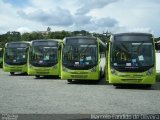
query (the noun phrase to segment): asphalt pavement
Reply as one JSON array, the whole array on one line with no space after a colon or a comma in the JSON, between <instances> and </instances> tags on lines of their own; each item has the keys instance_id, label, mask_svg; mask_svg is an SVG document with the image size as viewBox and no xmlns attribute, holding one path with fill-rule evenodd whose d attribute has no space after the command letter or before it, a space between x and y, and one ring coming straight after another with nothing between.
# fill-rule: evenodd
<instances>
[{"instance_id":1,"label":"asphalt pavement","mask_svg":"<svg viewBox=\"0 0 160 120\"><path fill-rule=\"evenodd\" d=\"M37 79L33 76L28 76L19 74L12 76L8 73L3 72L0 68L0 113L9 113L30 114L28 113L37 114L97 114L95 113L102 114L132 114L156 114L160 113L160 82L158 82L149 89L142 86L124 86L118 88L108 84L102 79L100 82L84 81L76 81L70 84L65 80L61 80L53 76L49 78L43 78Z\"/></svg>"}]
</instances>

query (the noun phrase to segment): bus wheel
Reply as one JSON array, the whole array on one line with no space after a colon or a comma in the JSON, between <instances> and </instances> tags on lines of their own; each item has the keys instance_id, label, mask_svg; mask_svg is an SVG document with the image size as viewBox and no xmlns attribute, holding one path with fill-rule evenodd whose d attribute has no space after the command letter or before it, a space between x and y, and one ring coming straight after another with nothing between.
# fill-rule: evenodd
<instances>
[{"instance_id":1,"label":"bus wheel","mask_svg":"<svg viewBox=\"0 0 160 120\"><path fill-rule=\"evenodd\" d=\"M26 72L22 74L27 75L29 74Z\"/></svg>"},{"instance_id":2,"label":"bus wheel","mask_svg":"<svg viewBox=\"0 0 160 120\"><path fill-rule=\"evenodd\" d=\"M145 87L147 88L151 88L152 85L150 84L146 84Z\"/></svg>"},{"instance_id":3,"label":"bus wheel","mask_svg":"<svg viewBox=\"0 0 160 120\"><path fill-rule=\"evenodd\" d=\"M66 80L70 83L72 82L72 79L70 79Z\"/></svg>"},{"instance_id":4,"label":"bus wheel","mask_svg":"<svg viewBox=\"0 0 160 120\"><path fill-rule=\"evenodd\" d=\"M119 84L113 84L113 86L118 87L122 85Z\"/></svg>"},{"instance_id":5,"label":"bus wheel","mask_svg":"<svg viewBox=\"0 0 160 120\"><path fill-rule=\"evenodd\" d=\"M14 75L14 72L10 72L11 75Z\"/></svg>"},{"instance_id":6,"label":"bus wheel","mask_svg":"<svg viewBox=\"0 0 160 120\"><path fill-rule=\"evenodd\" d=\"M41 76L39 75L35 75L36 78L39 78Z\"/></svg>"}]
</instances>

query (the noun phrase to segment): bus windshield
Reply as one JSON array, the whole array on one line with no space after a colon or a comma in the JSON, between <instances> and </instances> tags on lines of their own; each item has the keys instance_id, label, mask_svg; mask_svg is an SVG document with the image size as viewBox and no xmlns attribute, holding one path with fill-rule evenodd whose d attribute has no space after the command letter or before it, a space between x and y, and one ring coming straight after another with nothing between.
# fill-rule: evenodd
<instances>
[{"instance_id":1,"label":"bus windshield","mask_svg":"<svg viewBox=\"0 0 160 120\"><path fill-rule=\"evenodd\" d=\"M121 71L126 71L124 70L131 71L143 71L147 70L152 67L153 67L154 63L154 50L152 40L147 36L117 36L113 42L112 41L111 48L111 65L112 67Z\"/></svg>"},{"instance_id":2,"label":"bus windshield","mask_svg":"<svg viewBox=\"0 0 160 120\"><path fill-rule=\"evenodd\" d=\"M97 53L97 45L95 44L87 44L89 45L85 44L66 44L65 46L64 44L63 55L63 64L64 66L69 68L70 69L81 69L79 70L86 68L84 69L89 69L95 66L96 65L97 65L98 56Z\"/></svg>"},{"instance_id":3,"label":"bus windshield","mask_svg":"<svg viewBox=\"0 0 160 120\"><path fill-rule=\"evenodd\" d=\"M58 63L58 47L54 46L55 47L51 46L47 46L49 47L43 46L33 46L30 51L30 56L31 54L30 60L30 64L34 65L32 66L43 67L49 67L53 66Z\"/></svg>"},{"instance_id":4,"label":"bus windshield","mask_svg":"<svg viewBox=\"0 0 160 120\"><path fill-rule=\"evenodd\" d=\"M6 63L10 65L22 65L27 63L27 48L23 47L18 47L20 48L6 48L5 51L5 57L4 58Z\"/></svg>"}]
</instances>

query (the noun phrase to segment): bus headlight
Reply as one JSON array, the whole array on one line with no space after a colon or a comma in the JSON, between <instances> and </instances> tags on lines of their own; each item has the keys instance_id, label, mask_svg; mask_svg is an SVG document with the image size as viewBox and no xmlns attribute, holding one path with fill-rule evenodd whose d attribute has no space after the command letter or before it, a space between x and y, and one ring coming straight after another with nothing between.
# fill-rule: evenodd
<instances>
[{"instance_id":1,"label":"bus headlight","mask_svg":"<svg viewBox=\"0 0 160 120\"><path fill-rule=\"evenodd\" d=\"M65 72L69 72L69 70L65 67L63 65L62 70Z\"/></svg>"},{"instance_id":2,"label":"bus headlight","mask_svg":"<svg viewBox=\"0 0 160 120\"><path fill-rule=\"evenodd\" d=\"M151 75L153 72L153 68L151 68L147 71L147 75Z\"/></svg>"},{"instance_id":3,"label":"bus headlight","mask_svg":"<svg viewBox=\"0 0 160 120\"><path fill-rule=\"evenodd\" d=\"M111 68L111 74L116 75L116 72L114 68Z\"/></svg>"},{"instance_id":4,"label":"bus headlight","mask_svg":"<svg viewBox=\"0 0 160 120\"><path fill-rule=\"evenodd\" d=\"M57 65L55 65L51 68L56 69L57 67Z\"/></svg>"},{"instance_id":5,"label":"bus headlight","mask_svg":"<svg viewBox=\"0 0 160 120\"><path fill-rule=\"evenodd\" d=\"M9 67L9 65L5 63L4 64L5 67Z\"/></svg>"},{"instance_id":6,"label":"bus headlight","mask_svg":"<svg viewBox=\"0 0 160 120\"><path fill-rule=\"evenodd\" d=\"M30 63L29 66L29 68L32 68L33 67Z\"/></svg>"},{"instance_id":7,"label":"bus headlight","mask_svg":"<svg viewBox=\"0 0 160 120\"><path fill-rule=\"evenodd\" d=\"M98 68L96 66L92 68L91 71L92 72L96 72L96 68Z\"/></svg>"}]
</instances>

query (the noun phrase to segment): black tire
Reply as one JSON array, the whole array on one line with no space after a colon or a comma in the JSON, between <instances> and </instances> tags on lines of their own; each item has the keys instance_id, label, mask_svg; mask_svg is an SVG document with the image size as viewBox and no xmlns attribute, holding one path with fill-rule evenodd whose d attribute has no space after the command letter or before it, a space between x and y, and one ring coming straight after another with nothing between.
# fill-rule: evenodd
<instances>
[{"instance_id":1,"label":"black tire","mask_svg":"<svg viewBox=\"0 0 160 120\"><path fill-rule=\"evenodd\" d=\"M113 84L113 86L118 87L123 85L117 84Z\"/></svg>"},{"instance_id":2,"label":"black tire","mask_svg":"<svg viewBox=\"0 0 160 120\"><path fill-rule=\"evenodd\" d=\"M100 81L102 77L102 69L101 67L99 74L98 82L99 81Z\"/></svg>"},{"instance_id":3,"label":"black tire","mask_svg":"<svg viewBox=\"0 0 160 120\"><path fill-rule=\"evenodd\" d=\"M40 75L35 75L36 78L40 78Z\"/></svg>"},{"instance_id":4,"label":"black tire","mask_svg":"<svg viewBox=\"0 0 160 120\"><path fill-rule=\"evenodd\" d=\"M29 73L26 72L22 73L22 75L29 75L27 74Z\"/></svg>"},{"instance_id":5,"label":"black tire","mask_svg":"<svg viewBox=\"0 0 160 120\"><path fill-rule=\"evenodd\" d=\"M10 72L11 75L14 75L14 72Z\"/></svg>"},{"instance_id":6,"label":"black tire","mask_svg":"<svg viewBox=\"0 0 160 120\"><path fill-rule=\"evenodd\" d=\"M102 76L100 77L105 78L106 74L105 76L105 69L102 71L100 72L102 72Z\"/></svg>"},{"instance_id":7,"label":"black tire","mask_svg":"<svg viewBox=\"0 0 160 120\"><path fill-rule=\"evenodd\" d=\"M151 88L152 84L146 84L145 87L147 88Z\"/></svg>"},{"instance_id":8,"label":"black tire","mask_svg":"<svg viewBox=\"0 0 160 120\"><path fill-rule=\"evenodd\" d=\"M70 83L72 82L72 79L70 79L66 80Z\"/></svg>"},{"instance_id":9,"label":"black tire","mask_svg":"<svg viewBox=\"0 0 160 120\"><path fill-rule=\"evenodd\" d=\"M26 73L25 71L25 75L28 75L27 71Z\"/></svg>"},{"instance_id":10,"label":"black tire","mask_svg":"<svg viewBox=\"0 0 160 120\"><path fill-rule=\"evenodd\" d=\"M103 76L106 80L106 72L104 68L104 71Z\"/></svg>"}]
</instances>

